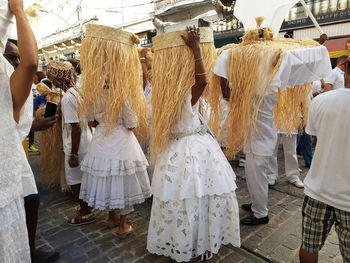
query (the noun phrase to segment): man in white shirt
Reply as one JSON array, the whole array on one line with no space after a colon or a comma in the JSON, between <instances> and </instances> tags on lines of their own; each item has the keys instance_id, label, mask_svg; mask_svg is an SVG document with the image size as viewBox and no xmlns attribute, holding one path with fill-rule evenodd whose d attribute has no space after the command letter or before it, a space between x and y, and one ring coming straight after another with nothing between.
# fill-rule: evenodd
<instances>
[{"instance_id":1,"label":"man in white shirt","mask_svg":"<svg viewBox=\"0 0 350 263\"><path fill-rule=\"evenodd\" d=\"M348 57L346 56L342 56L337 59L337 66L333 69L331 73L325 80L325 91L333 90L341 88L344 88L344 79L345 63Z\"/></svg>"},{"instance_id":2,"label":"man in white shirt","mask_svg":"<svg viewBox=\"0 0 350 263\"><path fill-rule=\"evenodd\" d=\"M300 263L310 263L317 262L319 252L323 246L326 239L333 225L334 225L339 238L340 251L343 257L344 262L350 262L350 164L349 160L350 152L350 142L349 138L350 122L350 60L348 60L346 67L345 81L346 87L334 90L321 95L314 99L311 106L309 116L309 120L306 132L317 137L317 145L312 164L308 174L305 180L305 196L302 213L303 217L303 226L302 245L300 251Z\"/></svg>"},{"instance_id":3,"label":"man in white shirt","mask_svg":"<svg viewBox=\"0 0 350 263\"><path fill-rule=\"evenodd\" d=\"M81 225L91 223L95 221L95 217L86 203L79 199L80 187L83 173L80 169L80 163L86 154L88 146L92 138L91 132L87 124L82 123L79 118L78 111L79 105L81 98L78 91L78 86L77 85L68 89L62 99L61 105L62 107L62 118L63 130L62 134L63 140L63 147L65 155L65 173L67 184L70 186L74 196L78 201L80 208L79 215L74 218L68 220L68 224L73 225Z\"/></svg>"}]
</instances>

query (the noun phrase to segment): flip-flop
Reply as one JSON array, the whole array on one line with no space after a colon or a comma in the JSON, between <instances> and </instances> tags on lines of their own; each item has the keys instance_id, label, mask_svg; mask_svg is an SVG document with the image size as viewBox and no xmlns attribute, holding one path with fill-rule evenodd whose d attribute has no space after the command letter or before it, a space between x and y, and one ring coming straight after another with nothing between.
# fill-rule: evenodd
<instances>
[{"instance_id":1,"label":"flip-flop","mask_svg":"<svg viewBox=\"0 0 350 263\"><path fill-rule=\"evenodd\" d=\"M135 233L137 228L136 225L131 223L129 226L129 228L127 232L121 233L116 232L118 233L116 233L117 235L120 239L124 239L131 235Z\"/></svg>"}]
</instances>

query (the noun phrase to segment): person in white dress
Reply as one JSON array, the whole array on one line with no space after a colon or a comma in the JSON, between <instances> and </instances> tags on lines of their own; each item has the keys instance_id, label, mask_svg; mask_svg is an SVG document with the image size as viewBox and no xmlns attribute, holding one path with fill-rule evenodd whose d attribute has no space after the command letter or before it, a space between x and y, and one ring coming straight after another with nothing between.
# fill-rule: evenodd
<instances>
[{"instance_id":1,"label":"person in white dress","mask_svg":"<svg viewBox=\"0 0 350 263\"><path fill-rule=\"evenodd\" d=\"M137 226L126 218L133 210L133 205L142 203L151 196L149 178L147 172L148 162L133 131L136 128L144 127L142 121L146 122L146 112L147 106L142 87L142 72L141 65L135 44L135 36L131 33L109 27L97 25L88 25L86 35L82 44L81 63L83 71L81 95L83 99L80 106L83 117L85 112L81 109L87 109L86 117L96 126L92 139L81 165L83 173L79 198L95 209L109 211L109 217L107 223L109 227L119 226L116 235L122 239L135 232ZM91 57L94 41L98 41L98 53ZM91 83L103 75L105 76L104 81ZM113 68L106 69L106 65L113 65ZM131 69L126 69L124 65L128 65ZM114 52L113 48L119 51ZM100 46L105 44L105 48ZM110 52L105 51L109 48Z\"/></svg>"},{"instance_id":2,"label":"person in white dress","mask_svg":"<svg viewBox=\"0 0 350 263\"><path fill-rule=\"evenodd\" d=\"M203 62L201 50L199 46L199 33L196 28L188 27L188 37L181 45L187 45L193 52L194 57L188 55L188 59L194 59L193 66L195 68L193 86L182 102L182 107L180 118L171 130L172 138L166 148L156 157L151 189L153 196L153 201L147 241L147 250L151 253L170 257L178 262L198 261L211 259L212 253L217 254L222 245L231 244L236 247L240 247L240 239L238 206L235 193L236 186L235 181L235 174L217 142L209 132L199 113L199 100L207 84ZM153 85L153 94L163 91L164 87ZM152 102L153 109L156 113L160 109ZM179 31L177 37L181 40L180 35L185 31ZM158 44L154 40L155 50ZM153 68L159 67L154 64Z\"/></svg>"},{"instance_id":3,"label":"person in white dress","mask_svg":"<svg viewBox=\"0 0 350 263\"><path fill-rule=\"evenodd\" d=\"M0 262L5 263L26 263L31 261L26 223L23 197L37 192L33 174L26 157L25 152L22 146L22 142L29 132L32 122L32 103L31 88L32 80L36 72L38 63L38 58L37 47L35 38L27 21L23 6L23 0L0 0L0 113L1 126L0 133L0 144L1 150L0 167L1 167L0 176ZM14 72L12 67L5 57L9 59L10 54L3 54L14 16L16 17L16 22L18 30L18 45L21 58L21 63ZM13 59L19 60L19 56Z\"/></svg>"},{"instance_id":4,"label":"person in white dress","mask_svg":"<svg viewBox=\"0 0 350 263\"><path fill-rule=\"evenodd\" d=\"M94 120L96 128L91 143L88 148L86 155L81 164L81 170L84 171L81 185L80 198L96 209L110 211L108 222L108 226L120 225L118 233L122 237L135 231L137 227L126 220L126 216L132 212L134 204L143 203L146 198L150 197L150 184L147 172L148 163L146 158L137 139L132 130L138 126L137 119L131 109L126 105L124 105L119 121L115 125L112 131L108 132L106 123L104 117L105 113L97 113Z\"/></svg>"}]
</instances>

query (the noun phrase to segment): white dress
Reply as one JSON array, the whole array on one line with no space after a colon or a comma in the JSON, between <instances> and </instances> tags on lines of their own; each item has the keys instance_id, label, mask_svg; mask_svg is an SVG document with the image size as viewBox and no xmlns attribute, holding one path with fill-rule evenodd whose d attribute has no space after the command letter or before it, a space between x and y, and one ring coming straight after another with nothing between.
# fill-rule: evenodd
<instances>
[{"instance_id":1,"label":"white dress","mask_svg":"<svg viewBox=\"0 0 350 263\"><path fill-rule=\"evenodd\" d=\"M95 118L99 123L95 131L90 145L81 166L81 170L84 172L81 185L80 198L88 203L88 205L100 210L105 210L124 209L136 204L144 202L146 198L150 197L150 184L147 172L148 163L137 139L133 132L127 129L137 127L137 120L134 114L128 107L124 106L121 117L117 125L110 133L106 132L106 126L104 122L103 114L99 114Z\"/></svg>"},{"instance_id":2,"label":"white dress","mask_svg":"<svg viewBox=\"0 0 350 263\"><path fill-rule=\"evenodd\" d=\"M239 211L235 193L236 186L235 181L235 174L216 140L207 132L206 125L202 125L201 117L198 112L198 103L193 107L191 106L191 93L186 99L183 105L182 116L178 124L173 131L173 139L167 149L160 155L156 161L151 190L154 196L148 233L147 248L150 253L168 256L179 262L186 261L203 254L207 251L217 254L222 244L231 244L235 246L240 246Z\"/></svg>"}]
</instances>

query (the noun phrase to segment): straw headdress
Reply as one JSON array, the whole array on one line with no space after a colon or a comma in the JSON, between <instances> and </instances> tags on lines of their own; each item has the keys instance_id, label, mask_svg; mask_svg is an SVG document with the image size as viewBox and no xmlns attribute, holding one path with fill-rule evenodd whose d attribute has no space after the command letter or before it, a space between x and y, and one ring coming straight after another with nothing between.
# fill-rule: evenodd
<instances>
[{"instance_id":1,"label":"straw headdress","mask_svg":"<svg viewBox=\"0 0 350 263\"><path fill-rule=\"evenodd\" d=\"M96 113L104 112L104 121L107 126L107 132L111 131L117 123L121 115L123 106L127 104L137 116L139 125L135 132L140 136L146 138L147 116L147 105L142 88L142 70L137 49L135 45L140 42L134 34L109 27L89 24L86 28L86 36L82 43L81 50L82 84L81 94L83 99L80 108L80 112L84 118L93 118Z\"/></svg>"},{"instance_id":2,"label":"straw headdress","mask_svg":"<svg viewBox=\"0 0 350 263\"><path fill-rule=\"evenodd\" d=\"M68 189L65 179L64 172L64 154L62 150L63 146L62 133L62 124L60 120L52 127L44 131L38 132L40 147L40 155L42 171L42 175L41 182L45 187L49 188L53 187L60 186L63 191ZM40 95L46 96L46 100L49 102L59 103L61 95L60 92L53 91L43 83L37 84L37 89ZM45 108L45 104L39 107L36 113L37 117L41 118L44 116Z\"/></svg>"},{"instance_id":3,"label":"straw headdress","mask_svg":"<svg viewBox=\"0 0 350 263\"><path fill-rule=\"evenodd\" d=\"M186 45L181 36L187 36L187 30L166 33L153 38L154 61L152 70L153 74L152 87L152 126L151 149L153 158L160 154L169 144L173 127L180 120L183 103L195 82L195 63L192 50ZM203 61L207 74L211 74L216 57L216 51L213 42L213 31L209 28L200 28L200 44L202 53ZM211 88L211 82L207 86L203 97L209 101L211 96L217 91Z\"/></svg>"},{"instance_id":4,"label":"straw headdress","mask_svg":"<svg viewBox=\"0 0 350 263\"><path fill-rule=\"evenodd\" d=\"M279 70L285 51L310 47L314 47L319 44L314 41L300 41L288 39L277 39L273 38L273 31L269 28L261 28L262 17L257 20L258 27L245 33L242 43L232 48L230 52L229 63L229 73L228 80L231 84L231 93L230 102L231 108L223 128L227 130L228 146L227 155L232 157L248 143L249 134L256 132L256 123L259 109L272 79ZM292 96L286 96L290 102L282 103L289 106L299 104L305 97L300 98L299 95L305 93L299 90ZM288 123L292 118L284 118L278 117L279 121L287 123L280 126L289 127L288 130L296 127L298 122ZM284 109L286 113L278 116L283 116L287 113L299 111L295 108L293 109ZM214 109L212 114L212 118L217 118L221 114Z\"/></svg>"}]
</instances>

